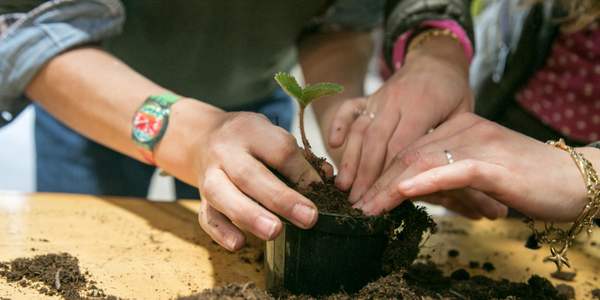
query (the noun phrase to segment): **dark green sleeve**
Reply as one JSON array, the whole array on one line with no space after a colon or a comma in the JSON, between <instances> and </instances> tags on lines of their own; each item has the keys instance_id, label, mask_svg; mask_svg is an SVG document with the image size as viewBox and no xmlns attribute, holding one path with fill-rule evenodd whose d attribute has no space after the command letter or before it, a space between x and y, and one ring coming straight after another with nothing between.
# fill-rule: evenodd
<instances>
[{"instance_id":1,"label":"dark green sleeve","mask_svg":"<svg viewBox=\"0 0 600 300\"><path fill-rule=\"evenodd\" d=\"M4 1L0 1L0 14L15 13L25 13L31 10L37 6L48 1L40 0L6 0Z\"/></svg>"}]
</instances>

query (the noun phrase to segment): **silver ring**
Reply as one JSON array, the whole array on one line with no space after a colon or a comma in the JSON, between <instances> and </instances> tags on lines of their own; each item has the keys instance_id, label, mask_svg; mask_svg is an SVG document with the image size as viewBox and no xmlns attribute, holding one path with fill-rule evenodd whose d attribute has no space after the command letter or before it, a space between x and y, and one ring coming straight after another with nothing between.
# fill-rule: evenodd
<instances>
[{"instance_id":1,"label":"silver ring","mask_svg":"<svg viewBox=\"0 0 600 300\"><path fill-rule=\"evenodd\" d=\"M369 119L373 120L375 117L375 113L371 112L366 111L368 110L363 110L361 113L361 115L367 116Z\"/></svg>"},{"instance_id":2,"label":"silver ring","mask_svg":"<svg viewBox=\"0 0 600 300\"><path fill-rule=\"evenodd\" d=\"M449 164L451 164L455 162L455 161L452 155L448 150L444 150L444 152L446 156L448 163Z\"/></svg>"}]
</instances>

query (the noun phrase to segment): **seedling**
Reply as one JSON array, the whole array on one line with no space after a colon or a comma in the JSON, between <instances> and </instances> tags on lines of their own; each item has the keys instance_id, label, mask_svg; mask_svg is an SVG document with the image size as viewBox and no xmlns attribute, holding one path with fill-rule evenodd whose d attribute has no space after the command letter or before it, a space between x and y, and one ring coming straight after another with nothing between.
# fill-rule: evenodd
<instances>
[{"instance_id":1,"label":"seedling","mask_svg":"<svg viewBox=\"0 0 600 300\"><path fill-rule=\"evenodd\" d=\"M322 97L334 95L342 92L343 88L341 85L333 83L319 83L302 87L300 85L293 75L283 72L279 72L274 77L278 84L282 87L284 91L298 102L300 108L299 111L299 124L302 142L304 147L305 155L310 158L317 158L315 154L312 152L310 144L306 136L304 122L304 113L307 106L313 101Z\"/></svg>"}]
</instances>

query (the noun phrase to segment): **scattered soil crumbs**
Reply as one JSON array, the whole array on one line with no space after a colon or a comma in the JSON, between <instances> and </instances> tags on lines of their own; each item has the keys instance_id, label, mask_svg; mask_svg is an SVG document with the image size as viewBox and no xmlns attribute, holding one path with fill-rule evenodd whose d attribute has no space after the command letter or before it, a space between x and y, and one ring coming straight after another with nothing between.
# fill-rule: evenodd
<instances>
[{"instance_id":1,"label":"scattered soil crumbs","mask_svg":"<svg viewBox=\"0 0 600 300\"><path fill-rule=\"evenodd\" d=\"M469 273L464 269L459 269L451 273L450 278L456 280L467 280L471 278L470 273Z\"/></svg>"},{"instance_id":2,"label":"scattered soil crumbs","mask_svg":"<svg viewBox=\"0 0 600 300\"><path fill-rule=\"evenodd\" d=\"M85 299L86 296L96 299L118 299L113 296L107 296L102 290L95 286L93 281L88 281L84 273L80 271L78 259L66 253L54 254L39 255L32 258L18 258L9 262L0 262L0 277L5 278L9 282L16 282L23 287L30 287L36 289L39 293L50 296L59 295L68 300L74 300Z\"/></svg>"},{"instance_id":3,"label":"scattered soil crumbs","mask_svg":"<svg viewBox=\"0 0 600 300\"><path fill-rule=\"evenodd\" d=\"M177 298L181 300L230 299L255 299L259 300L268 299L308 300L313 299L338 300L363 299L470 299L476 300L491 299L521 299L534 300L570 299L565 295L561 294L548 280L535 275L530 278L526 283L517 283L506 280L493 280L485 276L462 277L458 279L444 276L441 270L432 263L412 265L404 271L395 272L368 284L355 294L340 293L318 298L304 295L293 295L282 293L275 296L270 295L250 284L241 285L231 284L218 288L206 290L199 294Z\"/></svg>"},{"instance_id":4,"label":"scattered soil crumbs","mask_svg":"<svg viewBox=\"0 0 600 300\"><path fill-rule=\"evenodd\" d=\"M573 281L576 276L576 274L577 273L573 272L556 271L550 274L554 278L565 281Z\"/></svg>"},{"instance_id":5,"label":"scattered soil crumbs","mask_svg":"<svg viewBox=\"0 0 600 300\"><path fill-rule=\"evenodd\" d=\"M485 270L487 272L491 272L495 270L495 266L491 263L489 262L485 262L484 264L483 262L482 269Z\"/></svg>"},{"instance_id":6,"label":"scattered soil crumbs","mask_svg":"<svg viewBox=\"0 0 600 300\"><path fill-rule=\"evenodd\" d=\"M556 286L557 291L558 289L559 294L563 295L565 298L571 300L571 299L575 299L575 290L572 286L565 284L560 284Z\"/></svg>"},{"instance_id":7,"label":"scattered soil crumbs","mask_svg":"<svg viewBox=\"0 0 600 300\"><path fill-rule=\"evenodd\" d=\"M275 299L263 290L257 288L254 283L247 283L243 285L235 284L228 284L224 286L211 289L206 289L201 293L196 295L180 297L176 298L179 300L204 300L215 299L240 300L244 299L253 300L268 300Z\"/></svg>"},{"instance_id":8,"label":"scattered soil crumbs","mask_svg":"<svg viewBox=\"0 0 600 300\"><path fill-rule=\"evenodd\" d=\"M594 300L595 299L600 299L600 288L598 289L596 289L592 290L591 294Z\"/></svg>"},{"instance_id":9,"label":"scattered soil crumbs","mask_svg":"<svg viewBox=\"0 0 600 300\"><path fill-rule=\"evenodd\" d=\"M453 258L458 257L460 253L459 252L459 251L455 249L452 249L448 251L448 256Z\"/></svg>"},{"instance_id":10,"label":"scattered soil crumbs","mask_svg":"<svg viewBox=\"0 0 600 300\"><path fill-rule=\"evenodd\" d=\"M526 248L534 250L540 249L542 247L534 234L531 234L526 241L525 246Z\"/></svg>"}]
</instances>

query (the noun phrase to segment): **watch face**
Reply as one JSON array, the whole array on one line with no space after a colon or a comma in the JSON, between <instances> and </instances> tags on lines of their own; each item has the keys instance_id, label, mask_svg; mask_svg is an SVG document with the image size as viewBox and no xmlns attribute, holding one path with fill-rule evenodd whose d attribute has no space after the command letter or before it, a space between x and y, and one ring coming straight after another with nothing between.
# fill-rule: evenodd
<instances>
[{"instance_id":1,"label":"watch face","mask_svg":"<svg viewBox=\"0 0 600 300\"><path fill-rule=\"evenodd\" d=\"M166 116L162 109L158 106L149 105L145 107L134 116L133 124L134 128L133 133L134 137L138 142L143 143L151 142L158 137L164 124Z\"/></svg>"}]
</instances>

